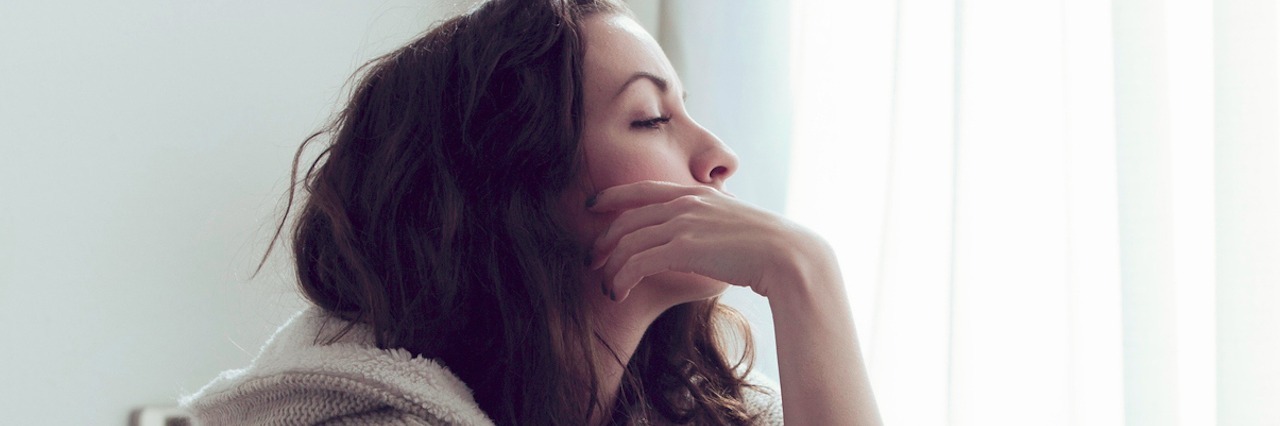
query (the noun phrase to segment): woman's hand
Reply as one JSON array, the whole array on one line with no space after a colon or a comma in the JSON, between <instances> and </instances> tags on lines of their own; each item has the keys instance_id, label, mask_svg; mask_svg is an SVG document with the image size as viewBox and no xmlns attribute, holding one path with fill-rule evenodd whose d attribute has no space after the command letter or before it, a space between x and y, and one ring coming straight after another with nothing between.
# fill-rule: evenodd
<instances>
[{"instance_id":1,"label":"woman's hand","mask_svg":"<svg viewBox=\"0 0 1280 426\"><path fill-rule=\"evenodd\" d=\"M605 233L598 238L592 252L592 268L604 271L606 292L625 298L644 277L667 271L692 273L750 288L769 299L775 329L784 415L786 424L823 425L877 425L881 423L860 350L844 286L832 251L819 237L778 216L739 201L713 188L648 181L611 187L598 194L588 208L597 213L621 212Z\"/></svg>"},{"instance_id":2,"label":"woman's hand","mask_svg":"<svg viewBox=\"0 0 1280 426\"><path fill-rule=\"evenodd\" d=\"M815 235L777 215L742 202L713 188L654 181L642 181L609 188L598 194L589 210L596 213L620 212L609 228L596 241L593 248L591 269L601 269L604 277L605 292L612 294L621 302L644 277L668 271L692 273L736 285L749 287L757 293L767 297L774 293L774 285L801 285L811 280L802 279L809 271L835 267L835 261L825 243Z\"/></svg>"}]
</instances>

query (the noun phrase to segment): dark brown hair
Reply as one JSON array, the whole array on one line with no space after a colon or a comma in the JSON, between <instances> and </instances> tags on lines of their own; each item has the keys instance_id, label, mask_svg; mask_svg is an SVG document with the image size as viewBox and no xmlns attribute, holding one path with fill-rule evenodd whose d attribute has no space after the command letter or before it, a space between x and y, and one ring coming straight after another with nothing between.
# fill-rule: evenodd
<instances>
[{"instance_id":1,"label":"dark brown hair","mask_svg":"<svg viewBox=\"0 0 1280 426\"><path fill-rule=\"evenodd\" d=\"M470 387L479 406L498 424L583 424L595 410L608 409L615 424L641 415L679 423L742 424L750 420L742 399L753 349L742 317L713 299L680 305L667 311L650 327L630 361L614 407L599 406L596 363L616 361L612 355L595 350L598 339L583 298L583 248L573 241L556 211L561 195L577 181L581 169L583 19L594 13L630 13L613 0L494 0L442 23L410 43L365 65L348 104L327 128L306 139L295 158L293 175L305 191L291 239L301 289L310 301L333 314L372 327L378 347L397 348L440 361ZM722 330L728 324L746 341L742 359L733 365L726 360ZM298 181L299 160L309 144L326 134L330 142ZM294 205L292 186L285 217Z\"/></svg>"}]
</instances>

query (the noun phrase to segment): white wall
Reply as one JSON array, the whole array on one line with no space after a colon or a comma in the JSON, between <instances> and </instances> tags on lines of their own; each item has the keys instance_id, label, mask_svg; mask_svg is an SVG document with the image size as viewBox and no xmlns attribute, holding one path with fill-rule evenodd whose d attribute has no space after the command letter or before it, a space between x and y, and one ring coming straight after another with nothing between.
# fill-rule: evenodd
<instances>
[{"instance_id":1,"label":"white wall","mask_svg":"<svg viewBox=\"0 0 1280 426\"><path fill-rule=\"evenodd\" d=\"M454 1L322 1L302 2L120 0L108 2L79 0L63 2L4 2L0 7L0 343L0 411L4 424L125 424L130 408L146 404L171 404L180 393L195 390L221 370L246 364L275 326L300 306L284 261L253 281L246 280L269 235L295 147L329 115L339 99L341 86L357 65L407 39L452 10Z\"/></svg>"}]
</instances>

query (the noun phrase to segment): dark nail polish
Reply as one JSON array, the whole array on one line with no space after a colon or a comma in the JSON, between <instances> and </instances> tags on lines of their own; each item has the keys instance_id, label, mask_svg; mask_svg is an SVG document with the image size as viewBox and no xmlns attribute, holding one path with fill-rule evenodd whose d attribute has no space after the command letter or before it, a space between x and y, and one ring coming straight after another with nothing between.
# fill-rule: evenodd
<instances>
[{"instance_id":1,"label":"dark nail polish","mask_svg":"<svg viewBox=\"0 0 1280 426\"><path fill-rule=\"evenodd\" d=\"M588 209L592 207L596 204L597 200L598 194L594 194L592 195L586 199L586 203L585 205Z\"/></svg>"}]
</instances>

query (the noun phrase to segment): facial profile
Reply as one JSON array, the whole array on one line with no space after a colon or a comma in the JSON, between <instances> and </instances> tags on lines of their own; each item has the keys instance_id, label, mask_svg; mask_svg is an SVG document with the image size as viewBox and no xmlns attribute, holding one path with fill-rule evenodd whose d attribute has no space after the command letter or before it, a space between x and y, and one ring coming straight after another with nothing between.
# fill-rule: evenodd
<instances>
[{"instance_id":1,"label":"facial profile","mask_svg":"<svg viewBox=\"0 0 1280 426\"><path fill-rule=\"evenodd\" d=\"M606 13L590 17L583 24L585 47L583 78L584 117L581 144L585 165L580 187L571 187L566 195L569 222L576 239L585 246L606 229L615 216L592 214L581 210L584 199L597 191L623 184L647 180L671 182L686 185L706 185L723 191L726 179L737 169L737 158L723 142L693 119L684 108L685 88L658 43L636 21L622 14ZM728 285L696 275L668 272L647 278L634 297L641 301L648 297L658 304L677 303L719 295Z\"/></svg>"}]
</instances>

